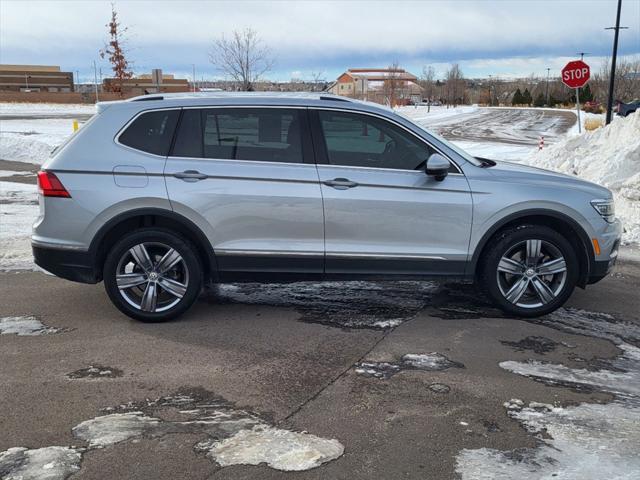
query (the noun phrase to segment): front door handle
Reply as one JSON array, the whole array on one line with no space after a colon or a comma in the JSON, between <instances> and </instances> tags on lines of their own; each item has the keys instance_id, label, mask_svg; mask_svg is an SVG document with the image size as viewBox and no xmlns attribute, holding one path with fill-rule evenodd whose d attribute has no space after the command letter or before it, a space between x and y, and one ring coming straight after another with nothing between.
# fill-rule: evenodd
<instances>
[{"instance_id":1,"label":"front door handle","mask_svg":"<svg viewBox=\"0 0 640 480\"><path fill-rule=\"evenodd\" d=\"M349 180L345 178L336 178L332 180L327 180L322 183L326 185L334 188L340 190L344 190L358 186L358 183Z\"/></svg>"},{"instance_id":2,"label":"front door handle","mask_svg":"<svg viewBox=\"0 0 640 480\"><path fill-rule=\"evenodd\" d=\"M187 182L194 182L205 179L208 177L206 174L199 172L195 170L186 170L186 171L174 173L173 176L176 178L183 180Z\"/></svg>"}]
</instances>

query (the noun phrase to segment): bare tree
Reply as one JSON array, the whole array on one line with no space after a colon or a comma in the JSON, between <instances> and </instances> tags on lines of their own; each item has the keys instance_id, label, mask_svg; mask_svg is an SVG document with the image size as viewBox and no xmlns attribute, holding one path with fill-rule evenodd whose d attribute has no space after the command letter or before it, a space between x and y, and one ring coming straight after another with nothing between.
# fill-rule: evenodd
<instances>
[{"instance_id":1,"label":"bare tree","mask_svg":"<svg viewBox=\"0 0 640 480\"><path fill-rule=\"evenodd\" d=\"M125 55L125 50L123 46L123 37L128 28L122 26L118 19L117 11L115 9L115 5L111 4L112 10L111 21L106 25L109 30L109 43L99 52L102 59L108 57L109 62L111 63L114 74L115 82L109 85L109 89L122 95L122 89L124 80L131 78L133 74L130 69L130 65Z\"/></svg>"},{"instance_id":2,"label":"bare tree","mask_svg":"<svg viewBox=\"0 0 640 480\"><path fill-rule=\"evenodd\" d=\"M322 71L312 71L310 74L312 85L313 83L312 89L315 91L318 86L323 87L326 82L325 71L321 70Z\"/></svg>"},{"instance_id":3,"label":"bare tree","mask_svg":"<svg viewBox=\"0 0 640 480\"><path fill-rule=\"evenodd\" d=\"M215 65L218 69L238 83L242 91L250 91L254 89L254 84L266 73L272 69L274 62L270 49L264 44L256 31L250 28L242 30L234 30L230 38L223 36L214 41L213 47L209 54L211 63Z\"/></svg>"},{"instance_id":4,"label":"bare tree","mask_svg":"<svg viewBox=\"0 0 640 480\"><path fill-rule=\"evenodd\" d=\"M435 89L435 69L431 66L423 67L422 76L420 80L420 85L423 89L424 95L427 99L428 105L428 112L430 112L430 107L433 100Z\"/></svg>"},{"instance_id":5,"label":"bare tree","mask_svg":"<svg viewBox=\"0 0 640 480\"><path fill-rule=\"evenodd\" d=\"M618 59L616 67L614 90L614 101L619 100L627 102L640 98L640 59L630 59L622 57ZM595 73L591 82L591 87L597 101L606 103L608 95L609 82L611 67L609 58L603 62L599 71Z\"/></svg>"},{"instance_id":6,"label":"bare tree","mask_svg":"<svg viewBox=\"0 0 640 480\"><path fill-rule=\"evenodd\" d=\"M397 103L398 97L403 87L403 81L401 78L398 62L397 61L388 67L387 73L383 82L383 94L387 105L393 108Z\"/></svg>"},{"instance_id":7,"label":"bare tree","mask_svg":"<svg viewBox=\"0 0 640 480\"><path fill-rule=\"evenodd\" d=\"M461 103L464 103L465 91L465 82L463 74L458 64L452 64L446 75L447 104L455 106Z\"/></svg>"}]
</instances>

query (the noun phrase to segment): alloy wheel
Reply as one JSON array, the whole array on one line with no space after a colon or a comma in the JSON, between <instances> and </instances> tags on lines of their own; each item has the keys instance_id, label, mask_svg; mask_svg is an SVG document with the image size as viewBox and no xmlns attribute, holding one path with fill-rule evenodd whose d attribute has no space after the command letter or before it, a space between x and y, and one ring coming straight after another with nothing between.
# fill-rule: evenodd
<instances>
[{"instance_id":1,"label":"alloy wheel","mask_svg":"<svg viewBox=\"0 0 640 480\"><path fill-rule=\"evenodd\" d=\"M560 294L565 284L567 276L567 264L564 257L558 247L545 240L529 239L512 246L501 258L497 267L497 279L500 292L507 301L521 308L537 308L549 304Z\"/></svg>"},{"instance_id":2,"label":"alloy wheel","mask_svg":"<svg viewBox=\"0 0 640 480\"><path fill-rule=\"evenodd\" d=\"M138 310L151 313L167 311L179 303L187 291L189 283L189 273L186 263L177 250L165 244L156 242L144 242L129 248L121 257L116 268L116 283L120 294L126 302Z\"/></svg>"}]
</instances>

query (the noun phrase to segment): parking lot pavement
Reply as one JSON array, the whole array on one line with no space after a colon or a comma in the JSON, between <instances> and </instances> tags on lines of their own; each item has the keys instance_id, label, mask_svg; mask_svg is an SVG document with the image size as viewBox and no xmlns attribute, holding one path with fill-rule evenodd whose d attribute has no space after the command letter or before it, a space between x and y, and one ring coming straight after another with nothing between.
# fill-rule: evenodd
<instances>
[{"instance_id":1,"label":"parking lot pavement","mask_svg":"<svg viewBox=\"0 0 640 480\"><path fill-rule=\"evenodd\" d=\"M0 273L0 384L0 453L0 475L11 473L48 458L39 468L78 478L205 478L266 479L283 477L325 479L470 478L483 454L489 451L508 475L516 457L530 469L547 468L535 456L556 430L546 437L522 426L527 403L541 415L547 403L567 410L581 404L607 407L615 396L621 403L637 396L632 387L612 387L596 375L603 370L621 373L632 385L640 373L609 365L632 345L640 346L640 264L625 249L613 275L585 291L577 290L566 308L544 319L527 321L506 318L482 302L468 285L435 285L428 282L266 285L227 285L208 292L182 320L163 324L140 324L120 315L110 304L101 285L79 285L37 272ZM571 370L567 380L551 373L517 374L518 368L543 366ZM623 434L609 432L602 418L600 445ZM632 417L629 444L636 450L638 417ZM634 468L633 458L621 453L616 461L625 468ZM562 457L549 464L561 471ZM572 452L578 463L579 444Z\"/></svg>"}]
</instances>

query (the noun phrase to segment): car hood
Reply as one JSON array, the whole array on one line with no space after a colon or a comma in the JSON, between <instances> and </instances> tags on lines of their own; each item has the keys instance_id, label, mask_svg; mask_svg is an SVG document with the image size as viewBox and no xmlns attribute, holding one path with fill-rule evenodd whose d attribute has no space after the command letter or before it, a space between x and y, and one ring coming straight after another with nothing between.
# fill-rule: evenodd
<instances>
[{"instance_id":1,"label":"car hood","mask_svg":"<svg viewBox=\"0 0 640 480\"><path fill-rule=\"evenodd\" d=\"M562 187L576 188L590 193L594 195L598 198L609 198L613 195L607 188L591 182L573 176L523 164L503 161L494 161L495 164L487 169L492 175L502 177L503 180L533 184L556 185Z\"/></svg>"}]
</instances>

